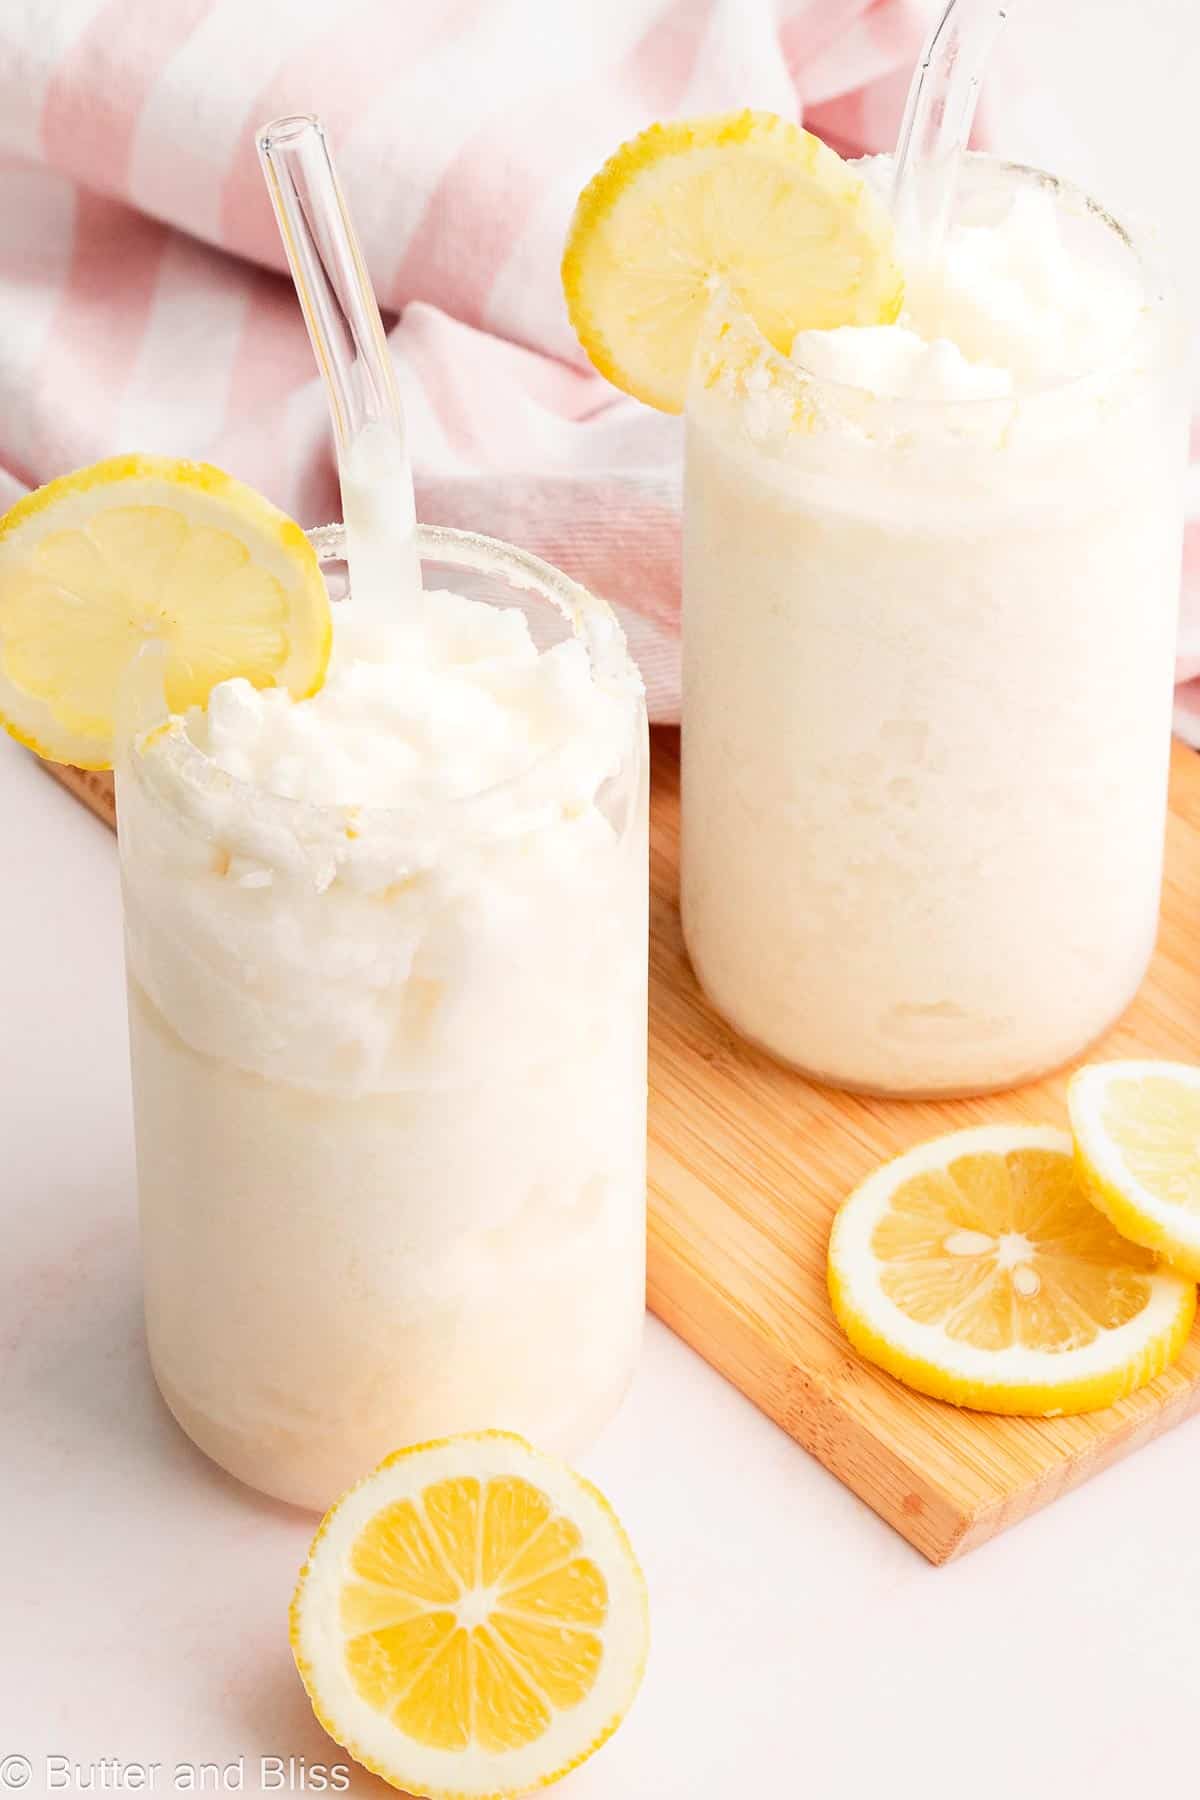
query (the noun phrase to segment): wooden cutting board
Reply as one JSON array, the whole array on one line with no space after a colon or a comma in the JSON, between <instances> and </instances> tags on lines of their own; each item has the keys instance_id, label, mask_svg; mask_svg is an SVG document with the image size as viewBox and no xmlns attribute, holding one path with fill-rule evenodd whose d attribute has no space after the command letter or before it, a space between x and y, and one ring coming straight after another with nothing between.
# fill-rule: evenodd
<instances>
[{"instance_id":1,"label":"wooden cutting board","mask_svg":"<svg viewBox=\"0 0 1200 1800\"><path fill-rule=\"evenodd\" d=\"M878 1162L934 1134L981 1121L1013 1119L1065 1124L1064 1074L1003 1096L956 1102L891 1102L845 1095L813 1085L736 1037L706 1004L686 963L678 914L678 733L653 733L649 1183L649 1303L660 1317L933 1562L941 1563L993 1536L1200 1408L1200 1325L1176 1366L1139 1393L1103 1412L1049 1422L969 1414L911 1393L855 1356L832 1317L825 1289L825 1250L831 1214L842 1197ZM1200 1062L1200 756L1175 745L1162 928L1156 959L1137 1002L1093 1055L1159 1055ZM54 771L96 811L113 823L109 778Z\"/></svg>"}]
</instances>

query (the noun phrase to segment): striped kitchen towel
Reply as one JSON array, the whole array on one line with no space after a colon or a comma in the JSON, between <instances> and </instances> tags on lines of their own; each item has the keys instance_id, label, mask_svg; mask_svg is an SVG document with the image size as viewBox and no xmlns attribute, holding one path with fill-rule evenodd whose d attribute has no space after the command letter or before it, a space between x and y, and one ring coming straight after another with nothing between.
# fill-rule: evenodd
<instances>
[{"instance_id":1,"label":"striped kitchen towel","mask_svg":"<svg viewBox=\"0 0 1200 1800\"><path fill-rule=\"evenodd\" d=\"M254 152L255 129L282 112L318 112L326 122L385 313L410 425L421 517L507 537L546 556L617 605L646 679L654 719L678 718L679 423L618 395L587 366L566 320L557 273L564 232L577 192L616 144L655 118L751 105L798 117L846 153L891 146L915 54L942 0L339 0L59 0L4 8L0 17L0 506L52 475L123 449L207 457L254 484L308 524L338 515L326 411Z\"/></svg>"},{"instance_id":2,"label":"striped kitchen towel","mask_svg":"<svg viewBox=\"0 0 1200 1800\"><path fill-rule=\"evenodd\" d=\"M387 321L410 425L421 517L507 537L545 556L617 604L646 677L654 718L678 717L679 424L616 394L588 368L565 318L557 271L565 229L578 189L618 143L656 117L754 105L798 116L843 148L883 147L893 140L908 74L934 0L361 0L55 0L53 5L7 7L0 18L0 506L52 475L122 449L165 451L211 459L254 484L308 524L339 514L325 407L253 148L256 128L286 111L317 112L325 119Z\"/></svg>"}]
</instances>

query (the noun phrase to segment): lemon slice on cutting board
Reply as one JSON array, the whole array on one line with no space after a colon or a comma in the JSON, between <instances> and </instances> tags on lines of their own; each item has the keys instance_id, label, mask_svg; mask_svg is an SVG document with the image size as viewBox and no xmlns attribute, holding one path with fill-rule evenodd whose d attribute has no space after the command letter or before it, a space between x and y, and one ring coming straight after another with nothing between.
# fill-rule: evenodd
<instances>
[{"instance_id":1,"label":"lemon slice on cutting board","mask_svg":"<svg viewBox=\"0 0 1200 1800\"><path fill-rule=\"evenodd\" d=\"M1097 1064L1079 1071L1068 1084L1068 1104L1080 1173L1093 1202L1125 1237L1160 1254L1173 1267L1193 1280L1200 1280L1200 1068L1167 1062L1138 1060Z\"/></svg>"},{"instance_id":2,"label":"lemon slice on cutting board","mask_svg":"<svg viewBox=\"0 0 1200 1800\"><path fill-rule=\"evenodd\" d=\"M332 641L331 606L316 557L301 528L255 491L208 464L132 454L113 458L55 480L21 499L0 520L0 724L44 758L92 769L109 768L113 759L114 716L121 679L142 642L160 639L168 648L163 680L172 712L205 702L214 684L241 675L258 687L283 686L299 699L317 690L324 679Z\"/></svg>"},{"instance_id":3,"label":"lemon slice on cutting board","mask_svg":"<svg viewBox=\"0 0 1200 1800\"><path fill-rule=\"evenodd\" d=\"M485 1432L413 1447L389 1458L337 1503L323 1521L300 1577L290 1616L295 1661L318 1718L328 1733L364 1766L411 1794L475 1800L520 1794L555 1781L597 1749L620 1724L640 1685L649 1643L646 1585L627 1538L606 1500L590 1483L512 1434Z\"/></svg>"},{"instance_id":4,"label":"lemon slice on cutting board","mask_svg":"<svg viewBox=\"0 0 1200 1800\"><path fill-rule=\"evenodd\" d=\"M854 1346L868 1359L922 1393L978 1410L1046 1416L1090 1410L1110 1404L1158 1375L1180 1353L1197 1309L1195 1285L1161 1264L1152 1252L1124 1240L1088 1199L1068 1134L1049 1128L1002 1125L965 1130L926 1143L878 1169L847 1199L834 1220L827 1271L834 1311Z\"/></svg>"},{"instance_id":5,"label":"lemon slice on cutting board","mask_svg":"<svg viewBox=\"0 0 1200 1800\"><path fill-rule=\"evenodd\" d=\"M749 111L654 125L621 147L582 191L570 226L562 266L563 288L572 324L593 365L617 386L668 413L682 410L695 346L714 290L725 283L773 346L786 356L798 330L893 323L900 311L903 289L890 217L861 177L817 138L775 114Z\"/></svg>"}]
</instances>

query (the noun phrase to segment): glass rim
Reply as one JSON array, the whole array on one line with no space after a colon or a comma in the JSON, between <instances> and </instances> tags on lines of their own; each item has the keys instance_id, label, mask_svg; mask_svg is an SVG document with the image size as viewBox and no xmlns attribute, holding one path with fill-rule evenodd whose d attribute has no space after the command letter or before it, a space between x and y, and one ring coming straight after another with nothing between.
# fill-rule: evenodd
<instances>
[{"instance_id":1,"label":"glass rim","mask_svg":"<svg viewBox=\"0 0 1200 1800\"><path fill-rule=\"evenodd\" d=\"M1008 395L951 397L880 394L867 387L830 378L804 368L774 346L730 288L724 285L713 294L701 340L721 311L732 312L760 346L763 361L797 389L843 397L856 406L866 399L881 419L1009 415L1015 405L1034 405L1083 388L1107 375L1135 372L1121 361L1148 321L1158 320L1174 303L1174 288L1159 265L1145 251L1138 236L1081 186L1034 165L979 151L969 151L963 157L964 166L990 169L1025 184L1047 189L1077 212L1098 222L1134 260L1140 275L1143 299L1131 332L1103 362L1068 376ZM695 356L685 412L691 413L700 357Z\"/></svg>"},{"instance_id":2,"label":"glass rim","mask_svg":"<svg viewBox=\"0 0 1200 1800\"><path fill-rule=\"evenodd\" d=\"M130 768L129 746L144 738L157 738L161 754L137 757L135 779L152 786L164 800L179 792L218 802L241 802L248 825L266 813L276 825L288 825L297 843L328 851L331 835L354 844L365 838L367 828L374 825L373 839L430 828L429 821L453 821L453 829L468 829L472 813L485 814L497 799L519 789L560 755L569 739L545 747L517 773L468 793L405 805L383 805L366 802L317 802L279 794L259 783L230 775L188 736L180 714L145 716L146 688L162 694L160 662L134 684L145 690L127 703L127 714L142 715L135 729L126 730L117 764L118 788L122 768ZM586 648L595 684L633 702L623 763L639 742L639 722L645 714L643 681L629 653L621 624L609 603L543 559L501 540L451 527L417 525L418 557L502 579L517 591L532 593L552 604ZM321 565L344 559L344 525L338 522L305 530ZM347 602L332 599L334 608Z\"/></svg>"},{"instance_id":3,"label":"glass rim","mask_svg":"<svg viewBox=\"0 0 1200 1800\"><path fill-rule=\"evenodd\" d=\"M570 625L574 635L585 643L595 676L620 680L635 672L622 628L611 605L551 563L504 540L454 527L418 523L415 530L419 561L444 561L456 567L487 575L503 574L513 587L551 601ZM321 565L345 559L345 526L337 521L304 531Z\"/></svg>"}]
</instances>

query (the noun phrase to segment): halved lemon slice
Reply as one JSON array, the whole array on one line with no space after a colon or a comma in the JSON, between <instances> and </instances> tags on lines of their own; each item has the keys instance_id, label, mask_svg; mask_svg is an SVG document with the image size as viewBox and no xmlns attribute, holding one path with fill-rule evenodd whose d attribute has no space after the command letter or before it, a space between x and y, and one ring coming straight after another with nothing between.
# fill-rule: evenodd
<instances>
[{"instance_id":1,"label":"halved lemon slice","mask_svg":"<svg viewBox=\"0 0 1200 1800\"><path fill-rule=\"evenodd\" d=\"M1001 1125L966 1130L928 1142L880 1168L852 1194L835 1217L827 1270L834 1312L861 1354L918 1391L974 1409L1046 1416L1092 1410L1114 1402L1159 1374L1182 1349L1195 1315L1196 1289L1146 1250L1125 1241L1091 1204L1075 1167L1071 1136L1049 1128Z\"/></svg>"},{"instance_id":2,"label":"halved lemon slice","mask_svg":"<svg viewBox=\"0 0 1200 1800\"><path fill-rule=\"evenodd\" d=\"M1127 1239L1160 1253L1170 1265L1193 1280L1200 1280L1200 1068L1175 1063L1139 1060L1096 1064L1078 1071L1068 1086L1068 1104L1080 1172L1092 1200Z\"/></svg>"},{"instance_id":3,"label":"halved lemon slice","mask_svg":"<svg viewBox=\"0 0 1200 1800\"><path fill-rule=\"evenodd\" d=\"M216 682L241 675L259 687L284 686L298 699L313 693L324 679L332 638L330 605L317 559L302 530L258 493L208 464L132 454L111 459L53 481L21 499L0 521L0 725L43 757L95 770L112 766L115 710L121 679L138 648L147 639L161 639L169 648L164 674L168 703L176 713L205 702Z\"/></svg>"},{"instance_id":4,"label":"halved lemon slice","mask_svg":"<svg viewBox=\"0 0 1200 1800\"><path fill-rule=\"evenodd\" d=\"M730 288L773 346L786 356L799 330L892 323L900 311L903 289L889 216L859 175L814 136L774 114L749 111L655 125L621 147L582 191L570 226L562 266L563 287L572 324L592 363L616 385L668 413L682 410L694 350L711 296L721 283Z\"/></svg>"},{"instance_id":5,"label":"halved lemon slice","mask_svg":"<svg viewBox=\"0 0 1200 1800\"><path fill-rule=\"evenodd\" d=\"M334 1506L321 1525L299 1580L291 1611L291 1638L297 1666L321 1724L355 1759L393 1785L419 1796L500 1797L547 1785L590 1756L620 1724L640 1685L649 1641L645 1582L625 1533L601 1493L571 1470L508 1433L486 1432L418 1446L392 1455Z\"/></svg>"}]
</instances>

